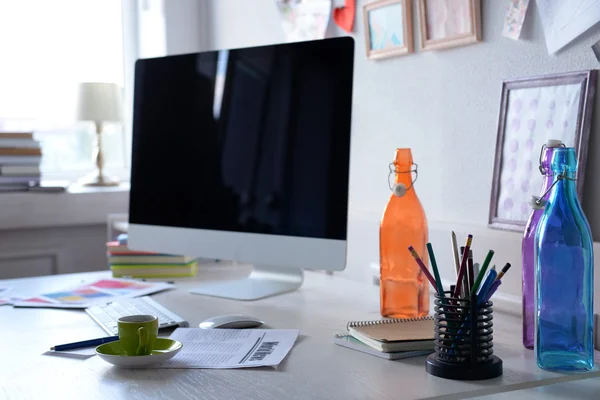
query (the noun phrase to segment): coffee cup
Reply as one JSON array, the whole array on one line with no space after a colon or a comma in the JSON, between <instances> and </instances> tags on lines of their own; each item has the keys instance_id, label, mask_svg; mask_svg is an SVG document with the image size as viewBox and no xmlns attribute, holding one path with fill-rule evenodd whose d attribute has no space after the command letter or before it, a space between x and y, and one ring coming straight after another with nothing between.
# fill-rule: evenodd
<instances>
[{"instance_id":1,"label":"coffee cup","mask_svg":"<svg viewBox=\"0 0 600 400\"><path fill-rule=\"evenodd\" d=\"M158 332L158 317L151 315L134 315L119 318L117 322L119 339L124 355L129 356L135 356L150 355L154 346Z\"/></svg>"}]
</instances>

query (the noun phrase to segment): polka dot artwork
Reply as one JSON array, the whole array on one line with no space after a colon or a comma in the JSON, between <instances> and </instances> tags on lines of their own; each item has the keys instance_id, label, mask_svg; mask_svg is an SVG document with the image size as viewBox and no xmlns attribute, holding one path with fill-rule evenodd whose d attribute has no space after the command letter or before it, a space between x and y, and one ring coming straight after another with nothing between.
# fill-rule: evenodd
<instances>
[{"instance_id":1,"label":"polka dot artwork","mask_svg":"<svg viewBox=\"0 0 600 400\"><path fill-rule=\"evenodd\" d=\"M549 139L558 139L570 147L575 145L577 119L581 93L581 84L564 85L527 88L516 88L508 91L507 109L505 114L503 143L498 151L502 151L499 182L493 183L499 186L495 212L498 219L523 225L527 220L531 212L528 202L531 195L540 195L542 177L537 167L541 147Z\"/></svg>"}]
</instances>

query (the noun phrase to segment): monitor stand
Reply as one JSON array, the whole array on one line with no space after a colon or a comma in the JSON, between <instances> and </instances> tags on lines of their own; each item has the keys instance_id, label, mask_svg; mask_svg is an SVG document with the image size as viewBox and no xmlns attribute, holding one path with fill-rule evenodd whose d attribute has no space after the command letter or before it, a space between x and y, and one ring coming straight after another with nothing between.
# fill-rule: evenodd
<instances>
[{"instance_id":1,"label":"monitor stand","mask_svg":"<svg viewBox=\"0 0 600 400\"><path fill-rule=\"evenodd\" d=\"M214 283L204 283L197 287L190 290L190 293L238 300L255 300L289 292L296 290L302 285L303 279L303 269L285 267L261 266L255 265L249 276L243 279L224 281L218 281Z\"/></svg>"}]
</instances>

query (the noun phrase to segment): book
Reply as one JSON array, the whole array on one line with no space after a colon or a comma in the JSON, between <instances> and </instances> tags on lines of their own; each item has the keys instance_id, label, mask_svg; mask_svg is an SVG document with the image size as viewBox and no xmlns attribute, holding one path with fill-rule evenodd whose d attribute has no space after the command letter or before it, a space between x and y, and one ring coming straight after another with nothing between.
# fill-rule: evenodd
<instances>
[{"instance_id":1,"label":"book","mask_svg":"<svg viewBox=\"0 0 600 400\"><path fill-rule=\"evenodd\" d=\"M33 132L16 132L0 131L0 138L15 139L33 139Z\"/></svg>"},{"instance_id":2,"label":"book","mask_svg":"<svg viewBox=\"0 0 600 400\"><path fill-rule=\"evenodd\" d=\"M4 138L0 137L0 148L40 148L40 142L36 140L25 138Z\"/></svg>"},{"instance_id":3,"label":"book","mask_svg":"<svg viewBox=\"0 0 600 400\"><path fill-rule=\"evenodd\" d=\"M29 186L29 191L34 192L54 193L58 193L65 192L68 188L70 186L70 182L65 180L43 180L34 185Z\"/></svg>"},{"instance_id":4,"label":"book","mask_svg":"<svg viewBox=\"0 0 600 400\"><path fill-rule=\"evenodd\" d=\"M40 176L41 174L40 165L0 165L0 176Z\"/></svg>"},{"instance_id":5,"label":"book","mask_svg":"<svg viewBox=\"0 0 600 400\"><path fill-rule=\"evenodd\" d=\"M151 278L167 278L188 277L192 277L196 274L198 265L197 261L195 261L187 264L173 265L158 265L154 264L146 265L111 265L110 267L113 277Z\"/></svg>"},{"instance_id":6,"label":"book","mask_svg":"<svg viewBox=\"0 0 600 400\"><path fill-rule=\"evenodd\" d=\"M106 243L106 248L110 254L123 254L154 255L159 255L162 253L151 252L145 251L141 251L129 249L126 242L122 243L118 241L111 241Z\"/></svg>"},{"instance_id":7,"label":"book","mask_svg":"<svg viewBox=\"0 0 600 400\"><path fill-rule=\"evenodd\" d=\"M4 193L9 192L22 192L30 190L28 185L0 185L0 192Z\"/></svg>"},{"instance_id":8,"label":"book","mask_svg":"<svg viewBox=\"0 0 600 400\"><path fill-rule=\"evenodd\" d=\"M35 184L39 184L40 180L40 176L0 176L0 184L3 185L9 184L16 185L23 184L21 185L29 186Z\"/></svg>"},{"instance_id":9,"label":"book","mask_svg":"<svg viewBox=\"0 0 600 400\"><path fill-rule=\"evenodd\" d=\"M41 156L42 154L41 148L4 148L0 147L0 156L29 156L27 155L36 156Z\"/></svg>"},{"instance_id":10,"label":"book","mask_svg":"<svg viewBox=\"0 0 600 400\"><path fill-rule=\"evenodd\" d=\"M424 350L433 349L434 343L434 321L432 316L426 316L424 317L401 319L389 319L370 321L353 321L348 323L347 329L349 334L363 343L381 352L391 352L415 350Z\"/></svg>"},{"instance_id":11,"label":"book","mask_svg":"<svg viewBox=\"0 0 600 400\"><path fill-rule=\"evenodd\" d=\"M363 343L349 334L346 333L335 334L333 342L337 345L359 351L385 359L391 360L395 360L413 357L428 355L434 351L433 348L425 350L390 352L387 353L378 351L371 347Z\"/></svg>"},{"instance_id":12,"label":"book","mask_svg":"<svg viewBox=\"0 0 600 400\"><path fill-rule=\"evenodd\" d=\"M154 255L109 255L109 264L113 265L118 264L136 265L155 264L160 264L164 265L169 264L186 264L195 260L195 257L156 254Z\"/></svg>"},{"instance_id":13,"label":"book","mask_svg":"<svg viewBox=\"0 0 600 400\"><path fill-rule=\"evenodd\" d=\"M41 160L41 156L31 155L0 155L0 165L33 165L40 164Z\"/></svg>"},{"instance_id":14,"label":"book","mask_svg":"<svg viewBox=\"0 0 600 400\"><path fill-rule=\"evenodd\" d=\"M107 254L110 256L131 256L138 255L136 256L143 255L147 256L156 255L160 255L160 253L149 252L137 251L128 249L126 245L107 245Z\"/></svg>"}]
</instances>

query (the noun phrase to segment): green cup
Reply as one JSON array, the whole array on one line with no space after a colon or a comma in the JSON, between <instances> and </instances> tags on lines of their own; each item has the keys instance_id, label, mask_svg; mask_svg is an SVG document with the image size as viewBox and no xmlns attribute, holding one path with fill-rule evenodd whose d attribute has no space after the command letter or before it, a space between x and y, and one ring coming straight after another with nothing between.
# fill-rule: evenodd
<instances>
[{"instance_id":1,"label":"green cup","mask_svg":"<svg viewBox=\"0 0 600 400\"><path fill-rule=\"evenodd\" d=\"M128 356L135 356L150 355L157 337L158 331L158 317L150 315L133 315L119 318L117 322L119 339L123 350L123 355Z\"/></svg>"}]
</instances>

